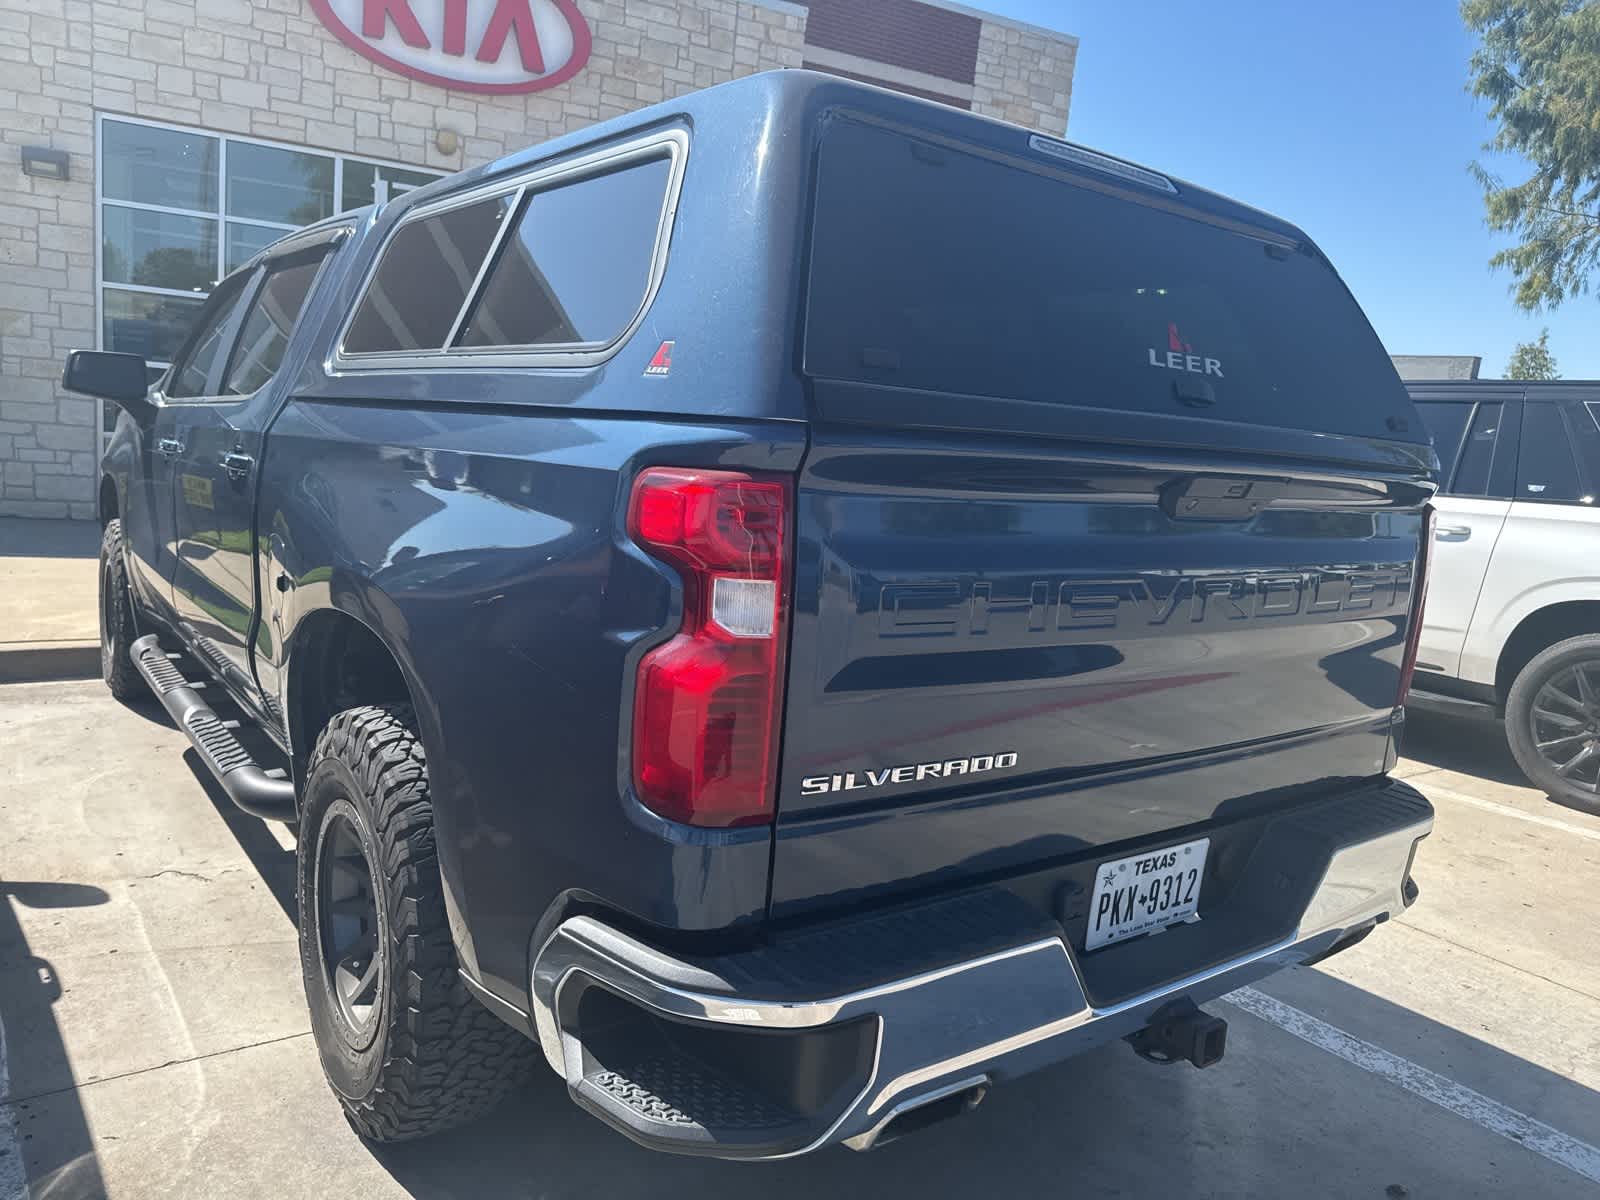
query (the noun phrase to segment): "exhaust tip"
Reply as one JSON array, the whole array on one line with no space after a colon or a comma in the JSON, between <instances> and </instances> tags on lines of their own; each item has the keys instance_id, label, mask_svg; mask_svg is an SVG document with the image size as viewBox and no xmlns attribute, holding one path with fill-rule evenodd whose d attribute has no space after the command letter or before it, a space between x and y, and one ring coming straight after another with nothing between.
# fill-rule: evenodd
<instances>
[{"instance_id":1,"label":"exhaust tip","mask_svg":"<svg viewBox=\"0 0 1600 1200\"><path fill-rule=\"evenodd\" d=\"M975 1110L988 1095L990 1084L987 1076L972 1080L968 1080L904 1103L893 1110L890 1118L875 1131L846 1141L846 1145L855 1150L870 1150Z\"/></svg>"}]
</instances>

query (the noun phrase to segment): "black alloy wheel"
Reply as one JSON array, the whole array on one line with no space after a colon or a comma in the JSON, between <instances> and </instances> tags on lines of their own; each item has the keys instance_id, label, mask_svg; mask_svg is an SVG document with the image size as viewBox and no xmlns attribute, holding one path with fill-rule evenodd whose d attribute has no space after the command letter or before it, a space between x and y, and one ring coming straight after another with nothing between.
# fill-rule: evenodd
<instances>
[{"instance_id":1,"label":"black alloy wheel","mask_svg":"<svg viewBox=\"0 0 1600 1200\"><path fill-rule=\"evenodd\" d=\"M1535 695L1532 711L1535 749L1557 775L1600 796L1600 662L1587 660L1576 662L1557 671L1544 682Z\"/></svg>"},{"instance_id":2,"label":"black alloy wheel","mask_svg":"<svg viewBox=\"0 0 1600 1200\"><path fill-rule=\"evenodd\" d=\"M383 960L375 883L347 797L330 804L317 849L317 893L316 918L324 984L344 1027L343 1031L353 1048L365 1048L374 1036L380 1009Z\"/></svg>"},{"instance_id":3,"label":"black alloy wheel","mask_svg":"<svg viewBox=\"0 0 1600 1200\"><path fill-rule=\"evenodd\" d=\"M1538 653L1520 670L1507 693L1504 727L1512 753L1530 781L1560 802L1600 812L1600 634L1587 634L1560 641Z\"/></svg>"}]
</instances>

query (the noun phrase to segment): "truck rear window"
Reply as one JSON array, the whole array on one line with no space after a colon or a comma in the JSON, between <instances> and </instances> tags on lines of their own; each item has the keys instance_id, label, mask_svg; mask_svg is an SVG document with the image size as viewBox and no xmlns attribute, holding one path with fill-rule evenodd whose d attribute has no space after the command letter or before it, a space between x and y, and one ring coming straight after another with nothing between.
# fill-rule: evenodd
<instances>
[{"instance_id":1,"label":"truck rear window","mask_svg":"<svg viewBox=\"0 0 1600 1200\"><path fill-rule=\"evenodd\" d=\"M1341 281L1318 254L1185 214L1165 195L1075 185L1041 161L1035 169L913 139L901 133L841 119L830 126L821 148L805 341L805 370L815 377L939 392L1134 411L1177 412L1316 431L1426 441L1426 435L1380 343ZM1392 416L1410 417L1398 431L1385 420Z\"/></svg>"}]
</instances>

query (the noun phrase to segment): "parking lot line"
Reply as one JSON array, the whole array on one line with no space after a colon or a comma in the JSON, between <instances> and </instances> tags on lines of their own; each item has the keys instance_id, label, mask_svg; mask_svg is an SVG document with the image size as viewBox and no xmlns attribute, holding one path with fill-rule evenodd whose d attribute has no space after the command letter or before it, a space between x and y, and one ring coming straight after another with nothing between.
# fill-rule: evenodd
<instances>
[{"instance_id":1,"label":"parking lot line","mask_svg":"<svg viewBox=\"0 0 1600 1200\"><path fill-rule=\"evenodd\" d=\"M1420 776L1412 776L1408 781L1423 790L1429 797L1437 796L1490 812L1579 836L1586 839L1600 841L1600 830L1590 828L1474 796L1428 781L1425 773Z\"/></svg>"},{"instance_id":2,"label":"parking lot line","mask_svg":"<svg viewBox=\"0 0 1600 1200\"><path fill-rule=\"evenodd\" d=\"M0 1200L28 1200L29 1194L20 1140L16 1125L14 1108L11 1102L4 1026L0 1023ZM9 902L0 895L0 905Z\"/></svg>"},{"instance_id":3,"label":"parking lot line","mask_svg":"<svg viewBox=\"0 0 1600 1200\"><path fill-rule=\"evenodd\" d=\"M1600 1148L1580 1140L1426 1068L1365 1041L1248 986L1226 996L1226 1002L1352 1064L1381 1077L1442 1108L1521 1145L1584 1178L1600 1184Z\"/></svg>"}]
</instances>

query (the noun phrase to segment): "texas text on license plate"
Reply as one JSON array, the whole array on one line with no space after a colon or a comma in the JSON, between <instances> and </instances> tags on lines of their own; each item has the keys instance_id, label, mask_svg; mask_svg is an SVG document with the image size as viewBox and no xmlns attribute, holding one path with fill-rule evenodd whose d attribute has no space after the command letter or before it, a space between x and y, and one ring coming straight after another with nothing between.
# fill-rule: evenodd
<instances>
[{"instance_id":1,"label":"texas text on license plate","mask_svg":"<svg viewBox=\"0 0 1600 1200\"><path fill-rule=\"evenodd\" d=\"M1191 917L1197 911L1209 839L1201 839L1105 863L1098 868L1090 911L1085 948L1087 952Z\"/></svg>"}]
</instances>

